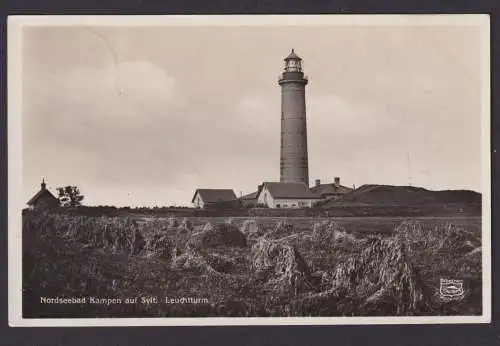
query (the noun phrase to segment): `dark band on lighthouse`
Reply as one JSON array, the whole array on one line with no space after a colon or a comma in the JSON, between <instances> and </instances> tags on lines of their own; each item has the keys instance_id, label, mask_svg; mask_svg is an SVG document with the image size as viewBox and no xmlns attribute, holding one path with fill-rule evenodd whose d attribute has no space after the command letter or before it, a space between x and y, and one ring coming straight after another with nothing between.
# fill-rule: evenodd
<instances>
[{"instance_id":1,"label":"dark band on lighthouse","mask_svg":"<svg viewBox=\"0 0 500 346\"><path fill-rule=\"evenodd\" d=\"M280 182L299 182L304 183L309 187L308 166L307 132L306 121L305 88L308 82L302 70L302 60L292 49L291 53L284 59L285 63L284 70L279 80L279 84L281 87L281 141L280 164Z\"/></svg>"}]
</instances>

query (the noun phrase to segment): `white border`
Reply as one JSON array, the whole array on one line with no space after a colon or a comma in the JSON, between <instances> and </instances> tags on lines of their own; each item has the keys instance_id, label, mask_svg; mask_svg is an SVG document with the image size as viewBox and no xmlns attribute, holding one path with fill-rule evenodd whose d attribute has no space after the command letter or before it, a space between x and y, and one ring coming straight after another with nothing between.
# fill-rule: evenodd
<instances>
[{"instance_id":1,"label":"white border","mask_svg":"<svg viewBox=\"0 0 500 346\"><path fill-rule=\"evenodd\" d=\"M7 21L8 53L7 57L8 77L8 193L8 212L9 322L10 326L46 327L53 326L155 326L246 325L342 325L365 324L438 324L463 323L491 323L491 207L490 194L491 190L490 143L490 23L488 14L478 15L291 15L229 15L197 16L10 16ZM22 69L22 28L28 26L78 26L236 26L289 26L364 25L404 26L409 25L467 25L478 26L481 30L482 74L482 150L483 184L482 188L483 204L482 218L483 304L483 316L393 317L297 317L275 318L268 317L240 318L213 317L207 318L99 318L77 319L22 319L22 271L21 260L22 256L21 235L22 223L21 210L25 207L22 198L22 103L21 95Z\"/></svg>"}]
</instances>

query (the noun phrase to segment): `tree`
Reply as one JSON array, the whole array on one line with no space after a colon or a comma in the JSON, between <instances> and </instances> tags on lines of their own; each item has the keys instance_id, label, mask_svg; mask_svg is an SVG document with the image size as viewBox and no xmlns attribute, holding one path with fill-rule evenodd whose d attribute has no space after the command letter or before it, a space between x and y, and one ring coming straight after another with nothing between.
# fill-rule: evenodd
<instances>
[{"instance_id":1,"label":"tree","mask_svg":"<svg viewBox=\"0 0 500 346\"><path fill-rule=\"evenodd\" d=\"M66 207L72 207L81 206L81 203L84 198L77 186L66 186L57 188L58 194L58 198L61 206Z\"/></svg>"}]
</instances>

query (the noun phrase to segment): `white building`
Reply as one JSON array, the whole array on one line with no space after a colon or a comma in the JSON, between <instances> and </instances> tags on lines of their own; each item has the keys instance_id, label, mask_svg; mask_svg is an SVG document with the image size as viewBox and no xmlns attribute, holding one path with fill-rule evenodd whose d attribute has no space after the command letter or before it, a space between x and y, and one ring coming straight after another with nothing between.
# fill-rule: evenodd
<instances>
[{"instance_id":1,"label":"white building","mask_svg":"<svg viewBox=\"0 0 500 346\"><path fill-rule=\"evenodd\" d=\"M232 189L197 189L194 194L191 202L195 208L206 208L212 206L219 206L232 204L238 202L236 195Z\"/></svg>"},{"instance_id":2,"label":"white building","mask_svg":"<svg viewBox=\"0 0 500 346\"><path fill-rule=\"evenodd\" d=\"M270 208L300 208L311 207L318 201L322 200L322 197L311 192L305 183L293 183L271 182L264 182L259 188L257 195L257 205L265 205Z\"/></svg>"}]
</instances>

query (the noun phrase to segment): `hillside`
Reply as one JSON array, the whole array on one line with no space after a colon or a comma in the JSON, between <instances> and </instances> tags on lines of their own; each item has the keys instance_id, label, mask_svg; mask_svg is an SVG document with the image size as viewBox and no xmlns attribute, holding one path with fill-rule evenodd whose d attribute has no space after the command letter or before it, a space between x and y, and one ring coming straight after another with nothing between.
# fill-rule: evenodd
<instances>
[{"instance_id":1,"label":"hillside","mask_svg":"<svg viewBox=\"0 0 500 346\"><path fill-rule=\"evenodd\" d=\"M338 205L354 204L367 205L414 205L437 204L468 204L481 203L481 194L470 190L449 190L433 191L418 187L406 186L374 185L371 184L362 186L341 198L340 200L328 202L322 206L326 208Z\"/></svg>"}]
</instances>

